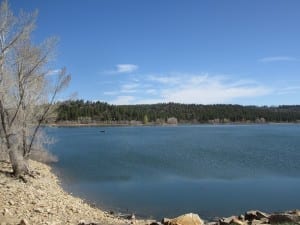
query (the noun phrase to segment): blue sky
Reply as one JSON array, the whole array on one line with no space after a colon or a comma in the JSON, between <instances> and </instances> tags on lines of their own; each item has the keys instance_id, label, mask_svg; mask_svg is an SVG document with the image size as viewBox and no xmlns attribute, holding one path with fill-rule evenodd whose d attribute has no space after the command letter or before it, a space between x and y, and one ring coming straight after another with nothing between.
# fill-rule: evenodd
<instances>
[{"instance_id":1,"label":"blue sky","mask_svg":"<svg viewBox=\"0 0 300 225\"><path fill-rule=\"evenodd\" d=\"M38 25L33 37L37 43L52 35L60 37L56 60L51 66L55 69L65 66L72 75L72 81L69 87L61 97L62 99L76 91L77 98L95 101L99 100L114 104L133 104L167 102L211 104L226 103L248 105L267 105L300 104L300 1L296 0L201 0L71 0L45 0L41 1L31 0L11 0L10 5L16 13L21 8L27 11L39 10Z\"/></svg>"}]
</instances>

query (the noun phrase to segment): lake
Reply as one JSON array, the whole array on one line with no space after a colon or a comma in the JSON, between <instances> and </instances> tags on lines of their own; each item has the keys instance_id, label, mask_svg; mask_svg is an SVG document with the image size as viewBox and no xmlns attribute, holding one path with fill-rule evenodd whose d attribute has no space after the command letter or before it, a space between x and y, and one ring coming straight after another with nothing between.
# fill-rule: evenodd
<instances>
[{"instance_id":1,"label":"lake","mask_svg":"<svg viewBox=\"0 0 300 225\"><path fill-rule=\"evenodd\" d=\"M259 209L265 211L277 211L300 208L300 125L277 125L212 125L140 127L90 127L68 128L46 128L47 133L56 139L56 143L49 148L59 158L59 162L53 165L54 169L60 176L65 190L83 198L103 209L124 212L134 212L137 216L159 219L163 217L174 217L184 213L191 212L198 213L203 219L240 214L250 209Z\"/></svg>"}]
</instances>

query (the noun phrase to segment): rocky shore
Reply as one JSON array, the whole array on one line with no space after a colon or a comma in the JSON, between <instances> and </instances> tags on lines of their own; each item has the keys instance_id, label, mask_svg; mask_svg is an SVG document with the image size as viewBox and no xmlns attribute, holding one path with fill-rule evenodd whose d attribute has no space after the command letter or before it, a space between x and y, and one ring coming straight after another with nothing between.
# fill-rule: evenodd
<instances>
[{"instance_id":1,"label":"rocky shore","mask_svg":"<svg viewBox=\"0 0 300 225\"><path fill-rule=\"evenodd\" d=\"M112 224L119 225L135 223L136 224L142 224L151 223L151 221L139 220L135 220L135 218L119 218L101 210L90 206L82 200L67 193L60 187L58 178L51 172L51 168L44 164L34 161L30 161L30 167L34 172L34 177L26 177L27 183L13 178L9 175L12 170L10 164L2 160L0 163L0 225L15 225L19 224L24 225L44 225L87 224Z\"/></svg>"},{"instance_id":2,"label":"rocky shore","mask_svg":"<svg viewBox=\"0 0 300 225\"><path fill-rule=\"evenodd\" d=\"M0 225L63 225L67 224L82 225L126 225L124 224L149 225L251 225L274 224L300 224L300 210L295 210L286 212L269 214L258 211L249 211L242 215L216 219L215 221L204 221L196 214L189 213L173 219L164 218L162 221L144 220L136 219L134 215L127 216L129 218L120 217L93 207L86 203L81 199L73 196L67 193L60 187L58 178L51 172L51 168L44 164L34 161L30 161L30 167L34 172L34 177L26 177L27 183L14 178L9 175L12 171L10 164L4 161L0 161Z\"/></svg>"}]
</instances>

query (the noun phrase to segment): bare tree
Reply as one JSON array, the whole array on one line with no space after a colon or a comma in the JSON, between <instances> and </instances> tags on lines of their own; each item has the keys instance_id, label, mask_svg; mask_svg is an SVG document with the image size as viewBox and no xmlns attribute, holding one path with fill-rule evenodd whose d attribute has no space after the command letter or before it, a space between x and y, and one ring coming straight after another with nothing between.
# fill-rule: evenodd
<instances>
[{"instance_id":1,"label":"bare tree","mask_svg":"<svg viewBox=\"0 0 300 225\"><path fill-rule=\"evenodd\" d=\"M43 146L41 140L45 138L41 133L41 126L53 113L55 100L58 94L63 88L67 86L70 80L70 75L66 75L66 69L62 69L58 71L53 71L48 68L49 62L53 56L53 50L57 42L55 38L48 39L39 45L34 44L31 39L31 35L34 30L37 12L31 14L22 12L15 17L9 7L7 0L5 0L1 3L0 10L0 130L1 146L0 150L6 151L13 168L14 175L19 177L24 174L29 173L27 161L32 151Z\"/></svg>"}]
</instances>

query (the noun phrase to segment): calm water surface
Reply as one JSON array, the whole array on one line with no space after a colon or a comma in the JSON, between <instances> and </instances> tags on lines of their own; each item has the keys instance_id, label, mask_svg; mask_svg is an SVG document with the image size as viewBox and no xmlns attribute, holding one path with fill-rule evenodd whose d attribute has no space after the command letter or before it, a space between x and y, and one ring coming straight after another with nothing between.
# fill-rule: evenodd
<instances>
[{"instance_id":1,"label":"calm water surface","mask_svg":"<svg viewBox=\"0 0 300 225\"><path fill-rule=\"evenodd\" d=\"M153 127L105 127L69 128L47 128L47 132L58 141L50 148L59 158L59 162L54 165L55 169L60 173L64 187L69 191L86 199L107 210L111 210L135 212L137 215L161 219L161 217L173 217L186 212L194 212L207 219L217 216L225 216L242 213L249 209L260 209L266 211L273 211L300 208L300 125L203 125L199 126Z\"/></svg>"}]
</instances>

